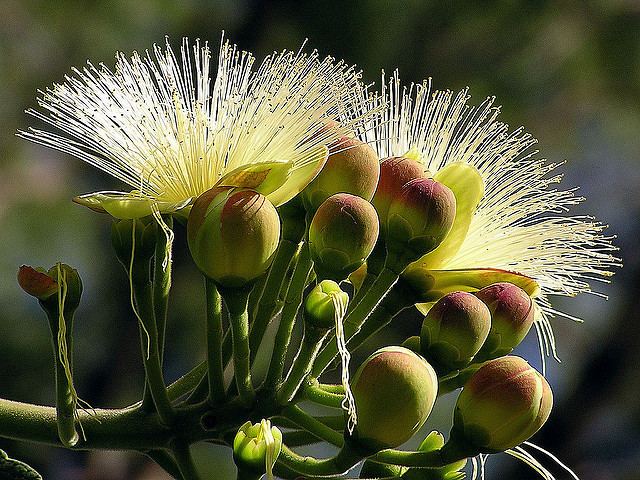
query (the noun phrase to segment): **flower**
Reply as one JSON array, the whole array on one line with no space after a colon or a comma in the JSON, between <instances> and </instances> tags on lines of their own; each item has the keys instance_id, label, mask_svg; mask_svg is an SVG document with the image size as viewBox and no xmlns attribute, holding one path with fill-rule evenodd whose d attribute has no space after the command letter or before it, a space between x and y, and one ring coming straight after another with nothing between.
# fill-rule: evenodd
<instances>
[{"instance_id":1,"label":"flower","mask_svg":"<svg viewBox=\"0 0 640 480\"><path fill-rule=\"evenodd\" d=\"M215 78L210 75L210 47L197 41L192 48L186 38L177 57L168 43L164 49L156 45L142 56L135 52L130 58L118 52L114 71L102 64L96 67L91 62L40 94L38 101L41 110L26 111L56 129L52 131L33 128L19 133L22 137L77 157L108 173L133 188L132 192L99 192L76 197L75 201L98 211L105 211L118 218L137 218L154 213L175 213L188 207L196 197L215 185L251 188L265 195L276 206L288 201L306 186L322 167L327 156L327 145L337 140L373 113L356 70L330 57L320 59L317 52L310 53L285 51L267 56L256 71L254 57L222 39Z\"/></svg>"},{"instance_id":2,"label":"flower","mask_svg":"<svg viewBox=\"0 0 640 480\"><path fill-rule=\"evenodd\" d=\"M557 172L558 164L547 163L533 147L537 141L521 127L510 131L509 126L497 120L499 108L494 105L494 98L488 98L478 106L468 106L468 89L458 92L432 90L430 79L418 85L402 86L396 72L387 82L383 74L380 102L389 101L386 110L373 127L361 134L362 139L373 145L380 157L405 156L421 162L430 175L453 190L457 201L457 213L452 230L441 246L408 268L430 277L430 282L444 293L455 290L477 290L491 283L505 281L517 284L536 299L536 327L542 352L555 355L555 342L549 319L557 314L574 318L553 308L549 297L556 295L574 296L583 292L592 293L590 280L607 281L612 268L620 265L620 260L611 254L617 249L611 243L612 237L603 236L604 226L589 217L564 215L570 208L584 200L574 195L574 190L561 190L551 187L562 179ZM417 305L425 313L431 304Z\"/></svg>"}]
</instances>

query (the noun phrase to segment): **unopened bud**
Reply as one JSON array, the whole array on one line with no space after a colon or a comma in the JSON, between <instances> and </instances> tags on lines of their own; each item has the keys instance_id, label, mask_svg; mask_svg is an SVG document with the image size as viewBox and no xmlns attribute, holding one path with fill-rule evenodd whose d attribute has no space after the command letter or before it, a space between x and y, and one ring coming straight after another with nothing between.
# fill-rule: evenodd
<instances>
[{"instance_id":1,"label":"unopened bud","mask_svg":"<svg viewBox=\"0 0 640 480\"><path fill-rule=\"evenodd\" d=\"M380 166L380 178L372 202L375 207L380 219L382 233L384 233L386 226L388 210L393 200L399 196L403 186L410 181L424 176L424 166L415 160L401 156L399 157L390 157L381 161Z\"/></svg>"},{"instance_id":2,"label":"unopened bud","mask_svg":"<svg viewBox=\"0 0 640 480\"><path fill-rule=\"evenodd\" d=\"M207 276L222 286L234 288L248 284L264 273L270 265L279 242L280 234L280 219L275 208L266 197L256 191L214 187L200 196L195 202L189 216L187 228L189 249L198 268Z\"/></svg>"},{"instance_id":3,"label":"unopened bud","mask_svg":"<svg viewBox=\"0 0 640 480\"><path fill-rule=\"evenodd\" d=\"M59 263L51 267L47 272L43 269L35 269L29 266L21 266L18 273L18 281L22 289L27 293L37 298L45 310L57 314L60 301L63 305L65 315L72 315L79 305L83 289L82 282L77 270L66 264ZM59 300L58 295L63 295Z\"/></svg>"},{"instance_id":4,"label":"unopened bud","mask_svg":"<svg viewBox=\"0 0 640 480\"><path fill-rule=\"evenodd\" d=\"M262 422L254 424L247 422L241 426L234 439L233 446L233 455L234 461L239 468L257 474L269 474L282 448L282 432L276 427L271 425L268 420L262 420Z\"/></svg>"},{"instance_id":5,"label":"unopened bud","mask_svg":"<svg viewBox=\"0 0 640 480\"><path fill-rule=\"evenodd\" d=\"M456 211L456 202L455 197L449 188L431 179L425 178L420 178L411 181L403 187L399 196L393 200L389 208L388 214L386 236L386 244L389 252L400 256L405 263L414 261L435 248L442 242L452 227Z\"/></svg>"},{"instance_id":6,"label":"unopened bud","mask_svg":"<svg viewBox=\"0 0 640 480\"><path fill-rule=\"evenodd\" d=\"M510 283L502 282L493 284L478 291L474 294L487 305L491 314L491 328L488 336L478 355L479 359L484 360L498 357L510 353L525 337L533 324L535 313L533 301L527 293L519 287Z\"/></svg>"},{"instance_id":7,"label":"unopened bud","mask_svg":"<svg viewBox=\"0 0 640 480\"><path fill-rule=\"evenodd\" d=\"M342 193L330 197L318 208L312 220L309 230L309 246L316 272L320 278L327 278L339 281L346 279L349 275L361 266L374 248L379 232L378 218L375 209L369 202L358 196Z\"/></svg>"},{"instance_id":8,"label":"unopened bud","mask_svg":"<svg viewBox=\"0 0 640 480\"><path fill-rule=\"evenodd\" d=\"M337 313L334 297L338 296L340 302L346 309L349 299L348 294L340 289L339 284L331 280L324 280L315 286L307 296L304 305L305 321L310 323L312 326L323 329L329 329L335 326L335 321Z\"/></svg>"},{"instance_id":9,"label":"unopened bud","mask_svg":"<svg viewBox=\"0 0 640 480\"><path fill-rule=\"evenodd\" d=\"M151 217L144 217L144 218L129 220L117 220L113 222L111 232L111 238L112 244L118 259L127 270L130 267L132 253L134 257L134 262L148 262L155 252L156 240L156 230L157 226L155 220Z\"/></svg>"},{"instance_id":10,"label":"unopened bud","mask_svg":"<svg viewBox=\"0 0 640 480\"><path fill-rule=\"evenodd\" d=\"M420 339L420 346L422 354L429 360L439 373L445 373L462 368L469 364L485 342L491 326L491 315L486 305L473 294L459 291L444 296L432 307L423 321Z\"/></svg>"},{"instance_id":11,"label":"unopened bud","mask_svg":"<svg viewBox=\"0 0 640 480\"><path fill-rule=\"evenodd\" d=\"M538 431L548 418L552 407L553 399L551 390L545 378L522 358L514 356L506 356L486 363L473 375L464 387L457 401L450 440L460 448L477 453L492 453L504 451L515 447L528 439Z\"/></svg>"},{"instance_id":12,"label":"unopened bud","mask_svg":"<svg viewBox=\"0 0 640 480\"><path fill-rule=\"evenodd\" d=\"M378 156L370 146L355 138L343 137L334 145L330 145L330 152L338 152L330 154L323 168L316 178L301 192L306 211L313 213L327 198L337 193L347 193L361 197L370 201L376 189L380 171Z\"/></svg>"},{"instance_id":13,"label":"unopened bud","mask_svg":"<svg viewBox=\"0 0 640 480\"><path fill-rule=\"evenodd\" d=\"M381 449L397 447L411 438L420 428L429 416L437 396L438 380L435 371L424 358L403 347L387 347L374 352L359 368L352 380L352 391L355 398L357 415L357 423L352 437L356 444L365 451L374 452Z\"/></svg>"}]
</instances>

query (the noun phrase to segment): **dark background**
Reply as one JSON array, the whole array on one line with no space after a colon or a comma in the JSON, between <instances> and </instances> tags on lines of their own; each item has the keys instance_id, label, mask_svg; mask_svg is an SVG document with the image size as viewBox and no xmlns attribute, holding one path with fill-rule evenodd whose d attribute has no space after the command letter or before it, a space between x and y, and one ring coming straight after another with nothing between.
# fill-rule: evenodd
<instances>
[{"instance_id":1,"label":"dark background","mask_svg":"<svg viewBox=\"0 0 640 480\"><path fill-rule=\"evenodd\" d=\"M138 400L142 372L135 320L128 309L127 281L108 244L109 219L70 203L73 194L120 187L117 182L80 161L17 139L13 134L31 122L22 110L35 105L36 90L61 80L73 65L80 66L88 59L112 65L115 51L143 50L168 36L175 47L183 36L209 40L215 52L223 28L232 41L262 57L273 50L296 49L308 37L310 47L361 66L367 80L379 82L379 71L399 68L402 80L418 82L431 75L437 88L457 90L469 85L474 105L492 94L503 107L502 120L516 127L522 124L539 139L541 154L553 162L566 161L564 187L582 186L579 193L588 199L574 213L590 213L609 224L625 264L612 283L597 288L611 297L608 302L589 295L557 302L558 307L586 320L582 326L560 318L554 322L562 364L549 363L549 376L557 399L551 420L534 440L558 455L585 480L640 480L640 384L637 373L640 357L638 239L640 235L639 155L640 151L640 3L634 0L449 2L369 0L349 2L154 0L91 2L64 0L0 0L0 283L0 397L49 404L53 403L51 356L47 325L35 302L18 288L14 277L20 264L49 266L60 259L80 269L86 292L76 322L76 381L81 397L94 406L121 406ZM164 479L142 457L117 453L83 454L0 440L0 447L38 467L46 479ZM203 357L201 279L185 254L183 230L178 231L167 375L171 380ZM215 473L211 478L231 478L230 451L203 446L196 449L203 468ZM489 463L493 478L530 479L536 474L517 467L517 462L501 454ZM451 411L441 407L436 414L446 426ZM530 341L524 348L534 363L538 362Z\"/></svg>"}]
</instances>

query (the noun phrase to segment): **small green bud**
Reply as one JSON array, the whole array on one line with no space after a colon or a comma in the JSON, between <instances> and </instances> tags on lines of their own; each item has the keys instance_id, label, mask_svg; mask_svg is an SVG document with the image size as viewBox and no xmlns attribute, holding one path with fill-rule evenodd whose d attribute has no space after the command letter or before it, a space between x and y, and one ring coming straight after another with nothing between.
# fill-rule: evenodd
<instances>
[{"instance_id":1,"label":"small green bud","mask_svg":"<svg viewBox=\"0 0 640 480\"><path fill-rule=\"evenodd\" d=\"M380 172L379 160L377 154L370 146L355 138L343 137L335 144L330 146L330 152L337 152L330 154L323 168L316 178L302 191L303 202L308 212L313 213L328 198L337 193L349 193L363 198L369 201L375 192Z\"/></svg>"},{"instance_id":2,"label":"small green bud","mask_svg":"<svg viewBox=\"0 0 640 480\"><path fill-rule=\"evenodd\" d=\"M77 270L68 265L63 263L59 263L51 267L47 273L47 275L54 279L59 285L65 285L63 303L65 316L72 315L79 306L83 289L82 281Z\"/></svg>"},{"instance_id":3,"label":"small green bud","mask_svg":"<svg viewBox=\"0 0 640 480\"><path fill-rule=\"evenodd\" d=\"M248 421L241 426L234 439L233 446L233 459L239 469L243 469L258 474L265 473L270 474L272 468L282 448L282 432L276 427L271 425L270 420L263 420L259 423L253 424Z\"/></svg>"},{"instance_id":4,"label":"small green bud","mask_svg":"<svg viewBox=\"0 0 640 480\"><path fill-rule=\"evenodd\" d=\"M436 302L423 321L420 338L421 353L428 359L439 373L447 373L467 366L483 345L491 328L491 314L486 305L474 295L466 292L458 291L446 295Z\"/></svg>"},{"instance_id":5,"label":"small green bud","mask_svg":"<svg viewBox=\"0 0 640 480\"><path fill-rule=\"evenodd\" d=\"M519 287L510 283L502 282L493 284L478 291L474 294L486 304L491 313L491 328L488 336L478 355L478 359L485 360L499 357L510 353L525 337L533 324L535 313L533 301L527 293Z\"/></svg>"},{"instance_id":6,"label":"small green bud","mask_svg":"<svg viewBox=\"0 0 640 480\"><path fill-rule=\"evenodd\" d=\"M412 351L402 347L387 347L374 352L359 368L352 380L352 391L355 399L357 415L357 423L352 438L356 445L366 452L373 452L388 448L395 448L410 439L420 428L429 416L437 396L438 380L435 372L426 360Z\"/></svg>"},{"instance_id":7,"label":"small green bud","mask_svg":"<svg viewBox=\"0 0 640 480\"><path fill-rule=\"evenodd\" d=\"M188 243L191 254L197 266L205 275L224 287L234 288L246 285L264 273L271 264L280 239L280 221L277 211L265 196L252 190L236 189L221 187L214 187L196 199L189 216L187 227Z\"/></svg>"},{"instance_id":8,"label":"small green bud","mask_svg":"<svg viewBox=\"0 0 640 480\"><path fill-rule=\"evenodd\" d=\"M348 275L358 269L365 261L375 246L379 231L378 219L374 207L367 201L357 196L344 193L340 193L332 196L322 203L316 212L311 222L309 230L309 247L314 263L315 271L320 278L327 278L339 281L346 279Z\"/></svg>"},{"instance_id":9,"label":"small green bud","mask_svg":"<svg viewBox=\"0 0 640 480\"><path fill-rule=\"evenodd\" d=\"M333 298L337 295L341 303L346 307L349 301L349 296L346 292L342 291L337 283L331 280L323 280L312 289L306 297L304 305L305 321L310 323L312 326L323 329L330 329L335 325L336 311L336 306Z\"/></svg>"},{"instance_id":10,"label":"small green bud","mask_svg":"<svg viewBox=\"0 0 640 480\"><path fill-rule=\"evenodd\" d=\"M381 161L380 166L380 178L372 202L378 213L380 220L383 235L386 227L388 210L393 200L399 196L403 186L412 180L423 177L425 173L424 166L415 160L402 156L398 157L390 157Z\"/></svg>"},{"instance_id":11,"label":"small green bud","mask_svg":"<svg viewBox=\"0 0 640 480\"><path fill-rule=\"evenodd\" d=\"M417 259L436 248L444 239L452 227L456 211L456 203L455 196L449 188L431 179L425 178L417 178L404 185L399 196L392 201L388 211L386 242L388 252L398 254L404 263L408 263Z\"/></svg>"},{"instance_id":12,"label":"small green bud","mask_svg":"<svg viewBox=\"0 0 640 480\"><path fill-rule=\"evenodd\" d=\"M465 478L464 473L460 471L466 466L467 460L464 459L440 468L411 468L402 476L403 480L456 480ZM436 431L432 431L420 444L417 451L425 452L429 452L441 449L445 443L443 435Z\"/></svg>"},{"instance_id":13,"label":"small green bud","mask_svg":"<svg viewBox=\"0 0 640 480\"><path fill-rule=\"evenodd\" d=\"M157 226L155 221L151 216L138 219L130 220L117 220L113 222L111 230L111 239L113 247L120 263L128 270L130 266L132 251L134 256L134 262L148 262L155 252L156 240L156 230ZM135 232L132 232L132 228L135 228Z\"/></svg>"},{"instance_id":14,"label":"small green bud","mask_svg":"<svg viewBox=\"0 0 640 480\"><path fill-rule=\"evenodd\" d=\"M506 356L486 363L473 375L464 387L456 403L450 442L474 455L478 453L492 453L504 451L517 446L528 439L539 430L549 417L553 401L552 392L545 378L522 358L514 356Z\"/></svg>"}]
</instances>

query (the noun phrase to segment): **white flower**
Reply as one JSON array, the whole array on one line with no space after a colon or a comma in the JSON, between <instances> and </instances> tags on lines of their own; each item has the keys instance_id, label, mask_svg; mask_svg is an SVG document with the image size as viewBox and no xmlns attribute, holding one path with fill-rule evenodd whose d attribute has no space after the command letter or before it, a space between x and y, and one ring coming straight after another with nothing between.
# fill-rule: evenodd
<instances>
[{"instance_id":1,"label":"white flower","mask_svg":"<svg viewBox=\"0 0 640 480\"><path fill-rule=\"evenodd\" d=\"M157 46L143 56L134 53L130 58L118 52L114 71L102 64L97 67L89 62L82 70L77 69L61 83L43 92L38 100L42 111L28 110L30 114L55 127L55 132L31 128L20 136L80 158L115 177L131 187L133 192L103 192L77 197L76 201L119 218L142 217L153 212L172 213L187 207L193 199L216 184L251 188L264 194L276 205L286 202L306 186L322 167L327 156L326 146L371 115L358 71L330 57L320 59L317 53L283 51L269 56L254 70L254 56L222 41L215 76L211 77L209 48L198 41L192 48L185 38L178 58L167 43L165 50Z\"/></svg>"},{"instance_id":2,"label":"white flower","mask_svg":"<svg viewBox=\"0 0 640 480\"><path fill-rule=\"evenodd\" d=\"M498 121L499 108L495 107L493 98L488 98L477 107L467 105L469 95L466 89L458 93L432 90L430 79L419 85L402 87L396 73L387 83L383 74L381 100L388 99L389 103L382 119L361 136L376 148L380 158L407 155L422 162L435 179L447 184L456 194L458 210L453 229L442 245L415 264L413 268L427 269L443 289L475 289L497 281L510 281L523 287L534 297L538 308L536 326L542 352L555 354L555 342L548 319L558 314L574 318L553 308L548 297L556 295L574 296L583 292L593 293L590 284L592 280L605 281L612 274L611 269L620 265L620 260L613 256L612 237L602 236L604 226L589 217L565 215L569 208L584 200L574 195L574 190L560 190L552 187L562 179L557 172L558 164L546 163L533 148L537 141L521 128L510 131L508 125Z\"/></svg>"}]
</instances>

